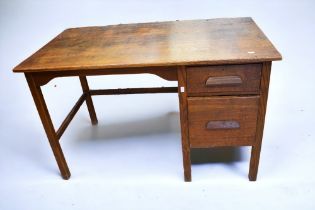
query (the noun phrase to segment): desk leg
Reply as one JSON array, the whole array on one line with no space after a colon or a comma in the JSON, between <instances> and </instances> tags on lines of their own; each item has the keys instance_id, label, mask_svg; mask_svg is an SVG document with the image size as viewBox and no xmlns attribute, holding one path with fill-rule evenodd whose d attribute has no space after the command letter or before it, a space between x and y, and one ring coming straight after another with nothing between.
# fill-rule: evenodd
<instances>
[{"instance_id":1,"label":"desk leg","mask_svg":"<svg viewBox=\"0 0 315 210\"><path fill-rule=\"evenodd\" d=\"M249 174L248 176L250 181L256 181L257 177L259 163L261 147L263 135L264 126L266 109L267 103L269 84L271 69L271 62L265 62L262 69L261 86L259 105L258 115L257 120L256 137L254 145L252 146L250 164Z\"/></svg>"},{"instance_id":2,"label":"desk leg","mask_svg":"<svg viewBox=\"0 0 315 210\"><path fill-rule=\"evenodd\" d=\"M89 113L91 120L92 124L95 125L99 122L98 121L96 115L96 114L93 103L88 84L86 77L87 76L79 76L79 77L81 84L83 92L86 94L86 102Z\"/></svg>"},{"instance_id":3,"label":"desk leg","mask_svg":"<svg viewBox=\"0 0 315 210\"><path fill-rule=\"evenodd\" d=\"M183 164L184 170L184 178L186 182L192 181L191 180L191 165L190 152L190 148L188 130L188 113L187 96L186 75L186 71L184 67L179 67L177 75L178 75L178 92L179 96L180 114L181 133L182 143Z\"/></svg>"},{"instance_id":4,"label":"desk leg","mask_svg":"<svg viewBox=\"0 0 315 210\"><path fill-rule=\"evenodd\" d=\"M71 175L63 154L62 150L60 145L53 125L46 105L40 86L37 85L31 74L25 74L30 90L34 100L36 106L45 131L51 147L56 160L63 179L69 179Z\"/></svg>"}]
</instances>

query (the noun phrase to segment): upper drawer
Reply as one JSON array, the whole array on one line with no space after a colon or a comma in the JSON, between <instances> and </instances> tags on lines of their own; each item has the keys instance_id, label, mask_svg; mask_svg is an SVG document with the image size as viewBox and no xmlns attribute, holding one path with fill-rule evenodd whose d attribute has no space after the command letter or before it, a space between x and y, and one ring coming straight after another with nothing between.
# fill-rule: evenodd
<instances>
[{"instance_id":1,"label":"upper drawer","mask_svg":"<svg viewBox=\"0 0 315 210\"><path fill-rule=\"evenodd\" d=\"M246 64L242 65L227 65L209 66L205 66L187 67L187 83L188 95L216 95L251 94L255 94L259 93L262 64Z\"/></svg>"}]
</instances>

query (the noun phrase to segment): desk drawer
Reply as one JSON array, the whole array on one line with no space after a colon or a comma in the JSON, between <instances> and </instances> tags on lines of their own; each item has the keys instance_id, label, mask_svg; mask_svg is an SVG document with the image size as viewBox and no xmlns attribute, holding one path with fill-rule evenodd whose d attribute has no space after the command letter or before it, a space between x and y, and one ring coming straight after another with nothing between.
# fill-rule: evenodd
<instances>
[{"instance_id":1,"label":"desk drawer","mask_svg":"<svg viewBox=\"0 0 315 210\"><path fill-rule=\"evenodd\" d=\"M261 73L262 64L245 64L243 65L227 65L209 66L187 67L187 87L189 96L198 95L218 95L251 94L255 94L259 93Z\"/></svg>"},{"instance_id":2,"label":"desk drawer","mask_svg":"<svg viewBox=\"0 0 315 210\"><path fill-rule=\"evenodd\" d=\"M190 146L192 147L199 148L217 146L239 146L252 145L255 138L258 108L258 104L259 96L244 97L223 96L219 97L190 97L188 100L188 116L189 132Z\"/></svg>"}]
</instances>

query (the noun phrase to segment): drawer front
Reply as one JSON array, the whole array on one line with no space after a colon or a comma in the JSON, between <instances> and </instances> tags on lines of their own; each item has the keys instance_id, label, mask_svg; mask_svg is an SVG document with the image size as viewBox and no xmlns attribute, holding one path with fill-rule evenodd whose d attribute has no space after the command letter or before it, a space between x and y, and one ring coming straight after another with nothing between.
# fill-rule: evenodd
<instances>
[{"instance_id":1,"label":"drawer front","mask_svg":"<svg viewBox=\"0 0 315 210\"><path fill-rule=\"evenodd\" d=\"M188 95L192 96L195 95L217 95L250 94L255 94L259 93L262 64L246 64L244 65L231 65L209 66L187 67L187 83Z\"/></svg>"},{"instance_id":2,"label":"drawer front","mask_svg":"<svg viewBox=\"0 0 315 210\"><path fill-rule=\"evenodd\" d=\"M258 104L259 96L244 97L223 96L219 97L192 97L188 98L188 116L189 132L190 146L194 148L199 148L217 146L241 146L252 145L255 139L258 109Z\"/></svg>"}]
</instances>

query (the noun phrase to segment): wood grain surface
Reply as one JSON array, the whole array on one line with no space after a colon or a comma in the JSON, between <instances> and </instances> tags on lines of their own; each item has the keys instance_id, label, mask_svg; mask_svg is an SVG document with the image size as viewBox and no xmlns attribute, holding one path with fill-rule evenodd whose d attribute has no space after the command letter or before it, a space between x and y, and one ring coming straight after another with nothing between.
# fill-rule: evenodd
<instances>
[{"instance_id":1,"label":"wood grain surface","mask_svg":"<svg viewBox=\"0 0 315 210\"><path fill-rule=\"evenodd\" d=\"M271 43L251 18L221 18L219 19L195 20L160 22L133 24L123 24L106 26L92 27L71 28L64 31L46 45L20 64L14 68L14 72L32 72L55 71L82 70L136 67L187 65L242 63L280 60L281 56Z\"/></svg>"}]
</instances>

